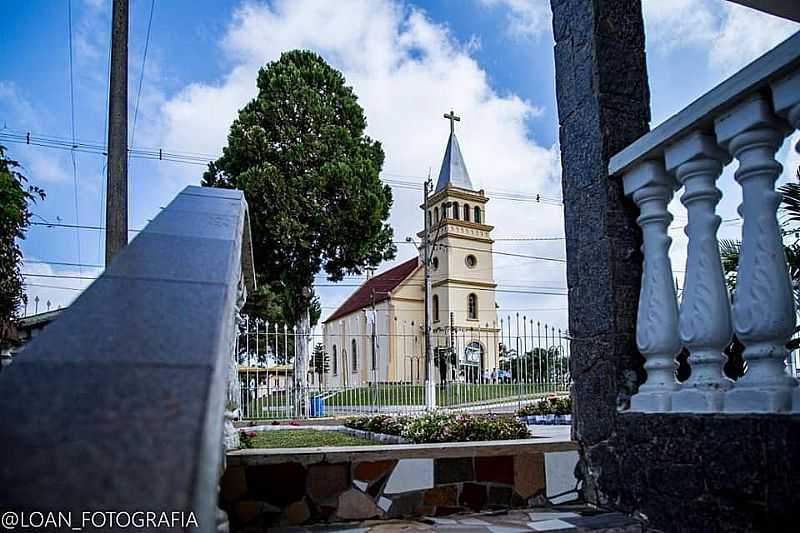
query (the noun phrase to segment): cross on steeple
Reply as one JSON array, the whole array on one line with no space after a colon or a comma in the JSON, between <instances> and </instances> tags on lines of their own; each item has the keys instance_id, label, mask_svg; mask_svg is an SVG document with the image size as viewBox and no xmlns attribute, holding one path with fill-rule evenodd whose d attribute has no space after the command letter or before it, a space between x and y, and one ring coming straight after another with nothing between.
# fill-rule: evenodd
<instances>
[{"instance_id":1,"label":"cross on steeple","mask_svg":"<svg viewBox=\"0 0 800 533\"><path fill-rule=\"evenodd\" d=\"M444 114L443 116L450 121L450 131L452 135L454 132L454 122L462 120L461 119L461 118L455 115L454 111L451 109L452 110L448 113Z\"/></svg>"}]
</instances>

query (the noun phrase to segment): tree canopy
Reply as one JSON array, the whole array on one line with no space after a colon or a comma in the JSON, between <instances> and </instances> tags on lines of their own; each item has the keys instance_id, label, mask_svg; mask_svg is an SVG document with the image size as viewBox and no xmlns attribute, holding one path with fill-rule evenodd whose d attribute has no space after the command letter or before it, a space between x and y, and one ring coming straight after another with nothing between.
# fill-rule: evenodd
<instances>
[{"instance_id":1,"label":"tree canopy","mask_svg":"<svg viewBox=\"0 0 800 533\"><path fill-rule=\"evenodd\" d=\"M257 79L258 95L241 109L228 134L228 142L221 157L210 164L202 182L207 186L234 188L244 191L249 206L257 276L262 288L248 299L250 310L268 320L294 323L311 305L313 324L320 315L311 286L315 275L322 269L333 282L394 257L393 232L386 222L392 202L391 189L380 182L379 175L385 157L379 142L365 135L366 118L351 87L346 85L344 77L314 52L295 50L286 53L260 70Z\"/></svg>"},{"instance_id":2,"label":"tree canopy","mask_svg":"<svg viewBox=\"0 0 800 533\"><path fill-rule=\"evenodd\" d=\"M22 254L18 241L25 238L25 230L29 226L31 215L28 207L38 199L43 199L45 195L40 188L26 185L26 178L17 170L20 168L17 162L7 157L5 148L0 144L0 345L10 341L15 331L13 325L19 309L27 302L23 287L23 279L20 268Z\"/></svg>"}]
</instances>

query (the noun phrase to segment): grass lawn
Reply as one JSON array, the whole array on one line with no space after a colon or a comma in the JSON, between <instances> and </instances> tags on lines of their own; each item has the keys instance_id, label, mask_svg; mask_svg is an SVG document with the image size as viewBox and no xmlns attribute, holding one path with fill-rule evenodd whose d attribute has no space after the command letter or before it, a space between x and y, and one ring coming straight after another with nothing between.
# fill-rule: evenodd
<instances>
[{"instance_id":1,"label":"grass lawn","mask_svg":"<svg viewBox=\"0 0 800 533\"><path fill-rule=\"evenodd\" d=\"M285 430L257 431L252 448L295 448L308 447L376 445L381 443L333 431L326 431L307 429L289 429Z\"/></svg>"},{"instance_id":2,"label":"grass lawn","mask_svg":"<svg viewBox=\"0 0 800 533\"><path fill-rule=\"evenodd\" d=\"M391 383L339 389L334 395L327 390L318 391L310 387L308 392L310 398L323 394L325 412L327 416L341 414L338 410L343 410L344 414L352 414L353 409L368 406L424 406L424 386L415 384L397 384ZM437 406L442 407L486 404L534 398L548 394L569 390L563 385L536 383L527 383L519 384L505 383L483 384L451 383L437 386ZM247 418L288 418L292 416L292 410L286 408L287 395L283 392L276 392L245 403L244 411Z\"/></svg>"},{"instance_id":3,"label":"grass lawn","mask_svg":"<svg viewBox=\"0 0 800 533\"><path fill-rule=\"evenodd\" d=\"M459 383L446 386L437 385L437 405L444 407L464 404L511 400L556 392L566 387L550 384L469 384ZM343 390L337 394L326 398L325 403L326 407L339 407L355 405L424 405L424 389L422 385L379 384L371 386ZM314 396L314 391L310 390L310 395Z\"/></svg>"}]
</instances>

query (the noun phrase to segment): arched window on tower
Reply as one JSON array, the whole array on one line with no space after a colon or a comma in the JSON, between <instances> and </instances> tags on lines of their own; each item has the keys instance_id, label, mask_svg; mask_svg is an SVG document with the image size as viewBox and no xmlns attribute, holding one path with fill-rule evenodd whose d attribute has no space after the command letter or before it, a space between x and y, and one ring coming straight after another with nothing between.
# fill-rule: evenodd
<instances>
[{"instance_id":1,"label":"arched window on tower","mask_svg":"<svg viewBox=\"0 0 800 533\"><path fill-rule=\"evenodd\" d=\"M457 202L453 202L453 218L457 220L460 218L459 208L459 204Z\"/></svg>"},{"instance_id":2,"label":"arched window on tower","mask_svg":"<svg viewBox=\"0 0 800 533\"><path fill-rule=\"evenodd\" d=\"M439 220L439 212L438 208L434 207L433 209L434 213L434 224L438 224Z\"/></svg>"},{"instance_id":3,"label":"arched window on tower","mask_svg":"<svg viewBox=\"0 0 800 533\"><path fill-rule=\"evenodd\" d=\"M439 299L438 295L433 295L432 300L432 309L433 321L438 323L439 319Z\"/></svg>"},{"instance_id":4,"label":"arched window on tower","mask_svg":"<svg viewBox=\"0 0 800 533\"><path fill-rule=\"evenodd\" d=\"M356 340L352 338L351 345L351 350L352 368L352 372L357 372L358 370L357 344Z\"/></svg>"},{"instance_id":5,"label":"arched window on tower","mask_svg":"<svg viewBox=\"0 0 800 533\"><path fill-rule=\"evenodd\" d=\"M470 209L469 205L465 203L463 207L463 217L465 221L470 221Z\"/></svg>"},{"instance_id":6,"label":"arched window on tower","mask_svg":"<svg viewBox=\"0 0 800 533\"><path fill-rule=\"evenodd\" d=\"M332 347L332 367L331 365L333 375L337 375L338 373L338 363L337 346L334 344Z\"/></svg>"},{"instance_id":7,"label":"arched window on tower","mask_svg":"<svg viewBox=\"0 0 800 533\"><path fill-rule=\"evenodd\" d=\"M430 227L433 225L432 214L430 210L429 209L427 213L428 221L428 227Z\"/></svg>"},{"instance_id":8,"label":"arched window on tower","mask_svg":"<svg viewBox=\"0 0 800 533\"><path fill-rule=\"evenodd\" d=\"M447 217L447 205L444 201L441 205L441 216L442 220L445 220Z\"/></svg>"},{"instance_id":9,"label":"arched window on tower","mask_svg":"<svg viewBox=\"0 0 800 533\"><path fill-rule=\"evenodd\" d=\"M477 300L477 296L473 293L468 295L468 306L467 304L468 311L468 319L477 320L478 318Z\"/></svg>"},{"instance_id":10,"label":"arched window on tower","mask_svg":"<svg viewBox=\"0 0 800 533\"><path fill-rule=\"evenodd\" d=\"M474 209L474 216L473 218L475 223L481 223L482 214L481 209L479 206L475 206Z\"/></svg>"}]
</instances>

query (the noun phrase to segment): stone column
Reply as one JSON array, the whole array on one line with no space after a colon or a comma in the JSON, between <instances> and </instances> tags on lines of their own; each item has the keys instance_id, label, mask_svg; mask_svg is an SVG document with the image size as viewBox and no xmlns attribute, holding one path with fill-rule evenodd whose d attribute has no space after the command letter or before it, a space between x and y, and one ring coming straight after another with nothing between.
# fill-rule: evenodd
<instances>
[{"instance_id":1,"label":"stone column","mask_svg":"<svg viewBox=\"0 0 800 533\"><path fill-rule=\"evenodd\" d=\"M644 44L644 31L639 0L551 0L555 46L556 88L559 118L569 297L569 329L572 336L570 366L573 379L573 432L580 446L581 461L579 471L585 492L590 501L605 503L596 488L600 467L592 463L592 448L607 439L613 431L618 407L626 407L639 382L643 380L642 360L635 343L636 311L641 279L641 234L636 224L637 208L623 195L621 179L609 179L607 168L610 157L648 131L650 115Z\"/></svg>"},{"instance_id":2,"label":"stone column","mask_svg":"<svg viewBox=\"0 0 800 533\"><path fill-rule=\"evenodd\" d=\"M733 307L733 321L736 334L745 347L743 357L747 365L747 372L726 395L725 410L732 412L781 412L790 410L792 391L798 383L786 373L787 343L793 331L796 319L793 293L784 251L781 231L776 214L781 198L773 187L783 167L773 158L787 131L787 125L772 113L769 103L760 95L755 95L718 118L715 123L718 139L740 162L734 178L741 184L743 201L738 211L743 218L742 242Z\"/></svg>"},{"instance_id":3,"label":"stone column","mask_svg":"<svg viewBox=\"0 0 800 533\"><path fill-rule=\"evenodd\" d=\"M665 153L666 166L685 187L681 200L688 210L688 221L685 232L689 239L686 268L680 312L680 338L690 354L691 375L673 399L672 411L717 412L722 410L724 394L733 382L724 376L723 367L727 357L722 352L732 339L730 302L722 268L717 233L721 220L715 211L722 194L715 184L730 156L718 147L715 136L696 131L668 147Z\"/></svg>"},{"instance_id":4,"label":"stone column","mask_svg":"<svg viewBox=\"0 0 800 533\"><path fill-rule=\"evenodd\" d=\"M640 211L637 221L643 232L644 269L638 305L636 338L638 347L646 360L644 367L647 373L646 381L631 399L631 410L649 412L666 412L672 409L672 396L679 386L674 374L677 367L675 359L681 348L678 332L678 308L669 253L671 242L667 229L673 218L667 208L676 187L676 182L665 170L662 161L646 161L625 174L624 183L625 193L633 198Z\"/></svg>"}]
</instances>

